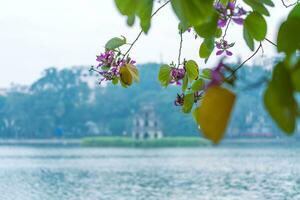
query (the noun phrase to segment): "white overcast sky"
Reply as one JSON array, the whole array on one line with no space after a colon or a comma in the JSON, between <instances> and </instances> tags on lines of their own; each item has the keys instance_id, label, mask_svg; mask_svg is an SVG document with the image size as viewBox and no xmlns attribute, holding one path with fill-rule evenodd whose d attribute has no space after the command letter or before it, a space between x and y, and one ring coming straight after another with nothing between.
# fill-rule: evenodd
<instances>
[{"instance_id":1,"label":"white overcast sky","mask_svg":"<svg viewBox=\"0 0 300 200\"><path fill-rule=\"evenodd\" d=\"M115 7L113 0L0 0L0 87L8 87L11 83L28 84L37 79L45 68L53 66L60 68L82 65L89 66L95 64L95 55L101 52L106 41L112 37L123 35L127 37L129 42L134 39L139 30L138 25L132 28L128 28L125 22L125 18L118 13ZM167 7L154 17L151 30L147 36L143 36L132 51L131 55L138 63L151 62L159 62L163 61L168 63L177 58L178 41L177 28L178 21L171 11L170 6ZM283 7L280 0L274 0L276 7L271 10L271 16L267 19L269 24L268 37L275 42L277 25L286 17L289 10ZM246 57L251 53L246 46L242 38L242 30L240 26L232 25L229 29L227 41L231 42L235 41L237 45L231 50L237 55ZM201 40L194 40L192 35L186 34L184 38L183 56L189 59L192 58L197 59L198 55L198 50ZM264 43L265 54L269 56L274 55L275 51L273 47L267 43ZM213 56L211 62L216 60Z\"/></svg>"}]
</instances>

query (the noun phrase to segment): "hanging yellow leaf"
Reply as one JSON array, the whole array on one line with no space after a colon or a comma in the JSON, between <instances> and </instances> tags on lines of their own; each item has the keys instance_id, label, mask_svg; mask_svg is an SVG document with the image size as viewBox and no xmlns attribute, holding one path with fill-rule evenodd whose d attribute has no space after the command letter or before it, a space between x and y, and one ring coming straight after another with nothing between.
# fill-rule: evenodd
<instances>
[{"instance_id":1,"label":"hanging yellow leaf","mask_svg":"<svg viewBox=\"0 0 300 200\"><path fill-rule=\"evenodd\" d=\"M126 66L130 73L132 77L132 78L135 82L139 82L140 81L139 76L139 72L136 66L135 66L131 64L127 64Z\"/></svg>"},{"instance_id":2,"label":"hanging yellow leaf","mask_svg":"<svg viewBox=\"0 0 300 200\"><path fill-rule=\"evenodd\" d=\"M133 80L132 76L130 72L126 66L124 66L120 68L120 77L121 83L123 87L127 87L131 85Z\"/></svg>"},{"instance_id":3,"label":"hanging yellow leaf","mask_svg":"<svg viewBox=\"0 0 300 200\"><path fill-rule=\"evenodd\" d=\"M219 86L213 86L208 89L202 100L201 106L197 110L197 117L198 123L204 136L211 140L215 144L219 143L223 137L226 130L227 126L230 116L235 100L235 94L228 90Z\"/></svg>"}]
</instances>

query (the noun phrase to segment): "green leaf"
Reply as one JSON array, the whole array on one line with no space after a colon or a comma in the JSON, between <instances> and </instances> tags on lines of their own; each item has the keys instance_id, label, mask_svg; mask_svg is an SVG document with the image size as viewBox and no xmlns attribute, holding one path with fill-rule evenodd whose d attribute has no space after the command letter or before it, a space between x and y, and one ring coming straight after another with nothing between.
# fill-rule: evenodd
<instances>
[{"instance_id":1,"label":"green leaf","mask_svg":"<svg viewBox=\"0 0 300 200\"><path fill-rule=\"evenodd\" d=\"M158 79L160 82L162 86L167 87L169 85L170 79L171 67L168 65L162 65L160 68L159 72Z\"/></svg>"},{"instance_id":2,"label":"green leaf","mask_svg":"<svg viewBox=\"0 0 300 200\"><path fill-rule=\"evenodd\" d=\"M124 15L131 16L135 14L136 7L136 3L135 0L115 0L115 2L116 6L122 15Z\"/></svg>"},{"instance_id":3,"label":"green leaf","mask_svg":"<svg viewBox=\"0 0 300 200\"><path fill-rule=\"evenodd\" d=\"M211 79L212 70L208 68L204 69L202 71L201 77L205 79Z\"/></svg>"},{"instance_id":4,"label":"green leaf","mask_svg":"<svg viewBox=\"0 0 300 200\"><path fill-rule=\"evenodd\" d=\"M269 12L263 4L263 3L257 0L244 0L244 2L250 6L253 10L254 11L256 11L261 14L268 16L270 16L270 13Z\"/></svg>"},{"instance_id":5,"label":"green leaf","mask_svg":"<svg viewBox=\"0 0 300 200\"><path fill-rule=\"evenodd\" d=\"M140 24L142 29L146 34L150 28L151 22L151 18L153 7L153 0L140 0L135 2L136 4L137 2L137 9L136 13L137 15L140 19Z\"/></svg>"},{"instance_id":6,"label":"green leaf","mask_svg":"<svg viewBox=\"0 0 300 200\"><path fill-rule=\"evenodd\" d=\"M108 66L102 66L101 69L105 71L107 71L112 67Z\"/></svg>"},{"instance_id":7,"label":"green leaf","mask_svg":"<svg viewBox=\"0 0 300 200\"><path fill-rule=\"evenodd\" d=\"M288 17L290 18L291 17L300 17L300 4L297 4L290 12Z\"/></svg>"},{"instance_id":8,"label":"green leaf","mask_svg":"<svg viewBox=\"0 0 300 200\"><path fill-rule=\"evenodd\" d=\"M191 87L192 91L196 92L199 91L203 90L204 86L205 83L203 79L199 79L195 81L194 81Z\"/></svg>"},{"instance_id":9,"label":"green leaf","mask_svg":"<svg viewBox=\"0 0 300 200\"><path fill-rule=\"evenodd\" d=\"M246 29L251 37L258 41L263 41L265 38L267 31L267 24L263 16L259 13L254 11L246 17L244 24L245 29Z\"/></svg>"},{"instance_id":10,"label":"green leaf","mask_svg":"<svg viewBox=\"0 0 300 200\"><path fill-rule=\"evenodd\" d=\"M196 80L198 77L199 71L198 66L196 62L192 60L188 60L190 61L187 61L185 65L185 69L187 73L189 80L190 81Z\"/></svg>"},{"instance_id":11,"label":"green leaf","mask_svg":"<svg viewBox=\"0 0 300 200\"><path fill-rule=\"evenodd\" d=\"M112 83L115 85L117 85L119 81L119 80L120 79L116 78L112 80Z\"/></svg>"},{"instance_id":12,"label":"green leaf","mask_svg":"<svg viewBox=\"0 0 300 200\"><path fill-rule=\"evenodd\" d=\"M277 124L283 131L290 134L294 132L296 123L297 109L297 104L294 98L293 93L293 88L291 80L290 73L287 67L281 62L274 67L272 79L267 88L264 95L264 101L266 109Z\"/></svg>"},{"instance_id":13,"label":"green leaf","mask_svg":"<svg viewBox=\"0 0 300 200\"><path fill-rule=\"evenodd\" d=\"M184 93L188 86L188 77L186 73L183 79L182 88L182 92Z\"/></svg>"},{"instance_id":14,"label":"green leaf","mask_svg":"<svg viewBox=\"0 0 300 200\"><path fill-rule=\"evenodd\" d=\"M134 21L134 16L137 15L140 19L140 23L142 30L146 33L147 33L150 27L151 22L151 18L153 6L153 0L115 0L116 5L121 14L125 15L128 17L127 22L129 25L132 25Z\"/></svg>"},{"instance_id":15,"label":"green leaf","mask_svg":"<svg viewBox=\"0 0 300 200\"><path fill-rule=\"evenodd\" d=\"M171 0L172 7L175 13L179 19L183 27L186 27L190 25L195 26L197 26L201 24L207 20L213 13L214 9L213 5L214 1L212 0Z\"/></svg>"},{"instance_id":16,"label":"green leaf","mask_svg":"<svg viewBox=\"0 0 300 200\"><path fill-rule=\"evenodd\" d=\"M217 30L215 36L216 38L220 38L222 35L222 29L221 28L217 28Z\"/></svg>"},{"instance_id":17,"label":"green leaf","mask_svg":"<svg viewBox=\"0 0 300 200\"><path fill-rule=\"evenodd\" d=\"M219 1L222 5L227 6L229 2L229 0L221 0Z\"/></svg>"},{"instance_id":18,"label":"green leaf","mask_svg":"<svg viewBox=\"0 0 300 200\"><path fill-rule=\"evenodd\" d=\"M105 49L109 50L113 50L120 47L121 46L125 44L126 44L126 39L125 37L121 38L115 37L111 39L106 43L105 48Z\"/></svg>"},{"instance_id":19,"label":"green leaf","mask_svg":"<svg viewBox=\"0 0 300 200\"><path fill-rule=\"evenodd\" d=\"M217 31L217 23L219 18L219 14L216 12L215 11L213 15L209 17L207 21L198 26L195 26L194 28L198 35L203 38L211 38L215 36Z\"/></svg>"},{"instance_id":20,"label":"green leaf","mask_svg":"<svg viewBox=\"0 0 300 200\"><path fill-rule=\"evenodd\" d=\"M209 38L211 39L205 39L200 46L199 53L200 58L205 58L205 59L209 58L214 49L214 38Z\"/></svg>"},{"instance_id":21,"label":"green leaf","mask_svg":"<svg viewBox=\"0 0 300 200\"><path fill-rule=\"evenodd\" d=\"M295 67L294 67L291 77L292 75L292 80L293 86L296 91L300 92L300 58L299 60Z\"/></svg>"},{"instance_id":22,"label":"green leaf","mask_svg":"<svg viewBox=\"0 0 300 200\"><path fill-rule=\"evenodd\" d=\"M179 23L178 26L178 30L183 32L183 33L187 31L191 26L189 25L185 25L181 23Z\"/></svg>"},{"instance_id":23,"label":"green leaf","mask_svg":"<svg viewBox=\"0 0 300 200\"><path fill-rule=\"evenodd\" d=\"M132 16L128 16L127 21L127 25L129 26L133 26L135 21L135 15L130 15Z\"/></svg>"},{"instance_id":24,"label":"green leaf","mask_svg":"<svg viewBox=\"0 0 300 200\"><path fill-rule=\"evenodd\" d=\"M260 0L262 3L271 7L274 7L275 6L272 0Z\"/></svg>"},{"instance_id":25,"label":"green leaf","mask_svg":"<svg viewBox=\"0 0 300 200\"><path fill-rule=\"evenodd\" d=\"M284 52L289 55L290 55L295 52L295 51L300 49L300 39L299 34L300 36L300 30L299 26L300 22L300 17L289 17L286 21L282 23L279 29L277 40L278 50L280 52Z\"/></svg>"},{"instance_id":26,"label":"green leaf","mask_svg":"<svg viewBox=\"0 0 300 200\"><path fill-rule=\"evenodd\" d=\"M186 94L184 97L184 102L182 107L182 111L185 113L187 113L191 112L194 102L194 93L189 93L191 94Z\"/></svg>"},{"instance_id":27,"label":"green leaf","mask_svg":"<svg viewBox=\"0 0 300 200\"><path fill-rule=\"evenodd\" d=\"M244 25L243 32L243 36L246 43L251 50L254 51L254 40L249 34L245 26Z\"/></svg>"}]
</instances>

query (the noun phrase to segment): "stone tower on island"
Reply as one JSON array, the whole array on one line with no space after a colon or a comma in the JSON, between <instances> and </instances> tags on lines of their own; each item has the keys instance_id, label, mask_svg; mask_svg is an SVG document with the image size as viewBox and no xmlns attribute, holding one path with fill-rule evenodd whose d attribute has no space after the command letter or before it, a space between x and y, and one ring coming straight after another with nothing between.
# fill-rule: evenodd
<instances>
[{"instance_id":1,"label":"stone tower on island","mask_svg":"<svg viewBox=\"0 0 300 200\"><path fill-rule=\"evenodd\" d=\"M159 126L159 121L155 113L154 109L152 105L143 105L137 113L133 118L132 135L133 138L138 140L153 139L158 139L163 137L163 134Z\"/></svg>"}]
</instances>

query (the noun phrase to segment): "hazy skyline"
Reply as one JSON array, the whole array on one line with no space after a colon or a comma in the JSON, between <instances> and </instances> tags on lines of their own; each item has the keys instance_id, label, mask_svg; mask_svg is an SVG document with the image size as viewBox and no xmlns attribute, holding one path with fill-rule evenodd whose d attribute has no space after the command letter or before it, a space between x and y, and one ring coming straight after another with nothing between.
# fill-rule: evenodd
<instances>
[{"instance_id":1,"label":"hazy skyline","mask_svg":"<svg viewBox=\"0 0 300 200\"><path fill-rule=\"evenodd\" d=\"M133 40L139 31L138 22L135 27L131 28L127 27L125 17L121 16L115 7L113 0L54 0L50 1L32 0L0 0L1 5L0 10L0 52L1 56L0 63L1 68L0 79L0 87L8 87L12 82L20 84L29 84L40 76L43 69L53 66L60 68L83 65L88 66L95 64L95 55L103 51L103 47L107 40L113 37L123 35L127 37L129 42ZM164 62L169 63L177 60L179 38L177 31L177 27L178 21L172 12L170 6L167 7L154 17L151 30L147 36L143 36L134 48L131 55L138 63L153 62ZM232 50L236 56L241 56L244 58L250 55L251 53L242 38L242 27L237 25L231 25L229 29L227 38L229 42L237 42ZM279 23L285 18L288 13L289 9L284 8L279 0L277 0L275 8L271 9L271 17L267 18L269 28L267 37L273 41L276 41L276 30ZM199 62L198 55L198 51L201 40L195 40L192 34L184 34L183 57L195 59ZM265 55L270 56L275 55L275 50L273 46L268 43L264 42L264 49ZM204 67L209 67L217 60L213 55L209 63Z\"/></svg>"}]
</instances>

